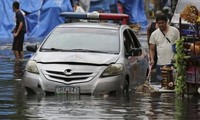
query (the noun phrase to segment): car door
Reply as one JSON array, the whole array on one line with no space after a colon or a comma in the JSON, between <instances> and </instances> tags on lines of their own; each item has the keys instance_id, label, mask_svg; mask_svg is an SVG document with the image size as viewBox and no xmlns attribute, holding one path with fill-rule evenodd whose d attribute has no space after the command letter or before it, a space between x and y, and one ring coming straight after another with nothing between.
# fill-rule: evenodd
<instances>
[{"instance_id":1,"label":"car door","mask_svg":"<svg viewBox=\"0 0 200 120\"><path fill-rule=\"evenodd\" d=\"M137 56L133 56L137 59L137 67L138 65L137 72L137 83L139 83L139 84L144 82L146 80L146 76L148 65L148 57L147 53L142 47L137 37L133 31L132 30L128 30L130 37L134 45L134 48L137 49L142 49L142 53Z\"/></svg>"},{"instance_id":2,"label":"car door","mask_svg":"<svg viewBox=\"0 0 200 120\"><path fill-rule=\"evenodd\" d=\"M126 29L125 31L124 29L123 35L125 52L125 56L127 60L127 66L125 66L129 69L127 69L129 74L129 81L130 79L129 85L132 86L137 84L138 74L139 73L138 66L139 68L138 59L140 57L132 55L131 53L131 49L135 47L131 36L128 29Z\"/></svg>"}]
</instances>

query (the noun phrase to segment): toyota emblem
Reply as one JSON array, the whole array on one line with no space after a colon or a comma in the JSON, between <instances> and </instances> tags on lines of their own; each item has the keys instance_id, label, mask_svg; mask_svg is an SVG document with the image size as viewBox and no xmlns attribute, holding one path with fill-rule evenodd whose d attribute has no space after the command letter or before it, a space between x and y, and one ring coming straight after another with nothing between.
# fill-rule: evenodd
<instances>
[{"instance_id":1,"label":"toyota emblem","mask_svg":"<svg viewBox=\"0 0 200 120\"><path fill-rule=\"evenodd\" d=\"M64 72L64 74L70 76L68 75L72 75L72 73L73 73L71 69L66 69Z\"/></svg>"}]
</instances>

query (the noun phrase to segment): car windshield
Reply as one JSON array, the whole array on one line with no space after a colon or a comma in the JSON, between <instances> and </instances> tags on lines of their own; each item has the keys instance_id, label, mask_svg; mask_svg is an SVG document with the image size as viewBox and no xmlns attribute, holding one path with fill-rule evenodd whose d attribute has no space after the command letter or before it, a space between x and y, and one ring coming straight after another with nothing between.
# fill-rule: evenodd
<instances>
[{"instance_id":1,"label":"car windshield","mask_svg":"<svg viewBox=\"0 0 200 120\"><path fill-rule=\"evenodd\" d=\"M196 6L198 10L199 8L200 10L200 0L180 0L177 4L176 8L175 13L179 13L178 14L182 12L186 5L190 4Z\"/></svg>"},{"instance_id":2,"label":"car windshield","mask_svg":"<svg viewBox=\"0 0 200 120\"><path fill-rule=\"evenodd\" d=\"M47 39L42 46L40 50L47 51L45 50L56 51L70 51L89 52L93 52L112 53L119 53L119 37L118 30L110 29L90 28L56 28Z\"/></svg>"}]
</instances>

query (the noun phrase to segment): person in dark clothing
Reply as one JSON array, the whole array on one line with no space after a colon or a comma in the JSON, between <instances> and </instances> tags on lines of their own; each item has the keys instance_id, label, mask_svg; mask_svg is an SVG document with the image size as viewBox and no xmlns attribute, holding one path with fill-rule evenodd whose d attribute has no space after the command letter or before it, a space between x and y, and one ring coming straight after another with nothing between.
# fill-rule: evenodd
<instances>
[{"instance_id":1,"label":"person in dark clothing","mask_svg":"<svg viewBox=\"0 0 200 120\"><path fill-rule=\"evenodd\" d=\"M163 13L167 16L168 20L169 24L170 23L173 15L172 14L171 12L170 14L170 8L168 7L164 7L163 9Z\"/></svg>"},{"instance_id":2,"label":"person in dark clothing","mask_svg":"<svg viewBox=\"0 0 200 120\"><path fill-rule=\"evenodd\" d=\"M14 13L15 11L16 25L14 29L12 32L13 32L13 37L14 37L12 49L14 53L15 57L15 60L18 61L23 60L23 50L24 36L26 32L26 28L25 19L23 13L21 12L19 2L15 1L12 6Z\"/></svg>"},{"instance_id":3,"label":"person in dark clothing","mask_svg":"<svg viewBox=\"0 0 200 120\"><path fill-rule=\"evenodd\" d=\"M149 38L150 38L151 33L153 33L158 27L155 21L154 21L149 24L148 28L147 28L147 41L149 46ZM157 51L155 50L155 57L154 57L154 63L152 67L152 69L155 69L156 68L156 64L157 64ZM160 15L162 13L162 11L159 11L160 10L156 11L155 16L157 16ZM155 48L156 49L156 48Z\"/></svg>"}]
</instances>

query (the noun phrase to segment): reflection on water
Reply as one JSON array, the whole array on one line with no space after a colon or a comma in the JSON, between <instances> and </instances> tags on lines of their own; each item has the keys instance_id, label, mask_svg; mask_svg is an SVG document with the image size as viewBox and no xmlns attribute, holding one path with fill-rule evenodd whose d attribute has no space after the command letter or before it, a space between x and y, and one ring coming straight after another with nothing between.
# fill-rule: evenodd
<instances>
[{"instance_id":1,"label":"reflection on water","mask_svg":"<svg viewBox=\"0 0 200 120\"><path fill-rule=\"evenodd\" d=\"M23 113L25 109L23 109L25 104L23 104L25 100L24 101L25 96L22 93L22 87L21 82L17 81L15 81L15 78L21 78L21 74L23 70L23 63L19 65L19 66L15 64L16 63L11 61L7 58L1 58L0 61L0 117L1 119L10 118L15 118L17 119L19 117L23 118ZM18 109L19 108L21 109Z\"/></svg>"},{"instance_id":2,"label":"reflection on water","mask_svg":"<svg viewBox=\"0 0 200 120\"><path fill-rule=\"evenodd\" d=\"M5 119L9 120L11 119L20 120L27 119L36 120L40 119L45 120L53 120L57 119L62 120L70 119L75 120L79 119L84 120L92 119L90 120L100 120L104 119L109 120L167 120L178 120L193 119L197 120L200 116L200 101L199 97L192 97L188 99L186 98L183 100L177 97L173 94L166 93L164 94L155 93L155 94L148 95L137 93L132 93L126 96L109 96L105 95L99 96L83 96L85 95L77 96L78 95L72 96L59 95L45 96L24 96L24 90L21 79L23 75L25 64L25 62L16 63L6 58L0 58L0 119L5 120Z\"/></svg>"}]
</instances>

